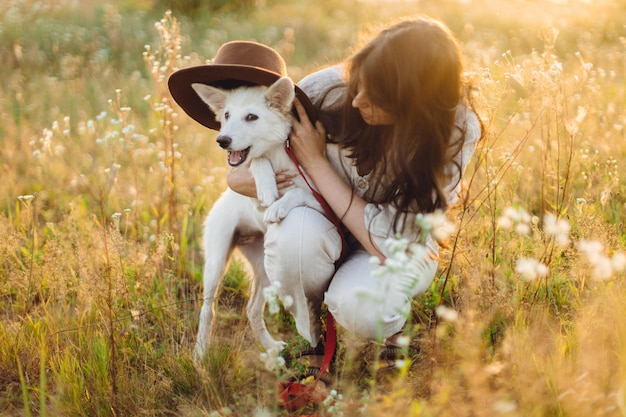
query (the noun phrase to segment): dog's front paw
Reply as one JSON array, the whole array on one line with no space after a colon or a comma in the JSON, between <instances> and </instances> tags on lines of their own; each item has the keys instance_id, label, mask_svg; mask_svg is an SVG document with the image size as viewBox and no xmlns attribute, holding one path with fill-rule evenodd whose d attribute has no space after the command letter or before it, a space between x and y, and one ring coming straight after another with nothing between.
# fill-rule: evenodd
<instances>
[{"instance_id":1,"label":"dog's front paw","mask_svg":"<svg viewBox=\"0 0 626 417\"><path fill-rule=\"evenodd\" d=\"M281 221L281 220L285 218L289 210L289 208L282 204L282 200L277 200L267 208L264 214L264 219L265 223L277 223Z\"/></svg>"},{"instance_id":2,"label":"dog's front paw","mask_svg":"<svg viewBox=\"0 0 626 417\"><path fill-rule=\"evenodd\" d=\"M265 207L269 207L278 199L279 195L277 190L267 189L257 189L257 197L260 206Z\"/></svg>"}]
</instances>

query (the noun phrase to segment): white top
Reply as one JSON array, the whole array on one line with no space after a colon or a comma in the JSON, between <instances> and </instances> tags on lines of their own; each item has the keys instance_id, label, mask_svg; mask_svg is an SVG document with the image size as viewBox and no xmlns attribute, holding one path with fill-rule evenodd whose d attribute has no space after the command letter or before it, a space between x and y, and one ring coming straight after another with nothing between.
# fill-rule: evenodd
<instances>
[{"instance_id":1,"label":"white top","mask_svg":"<svg viewBox=\"0 0 626 417\"><path fill-rule=\"evenodd\" d=\"M460 190L460 177L469 163L481 134L480 129L480 124L476 115L472 110L463 104L459 104L456 113L456 123L465 133L465 140L462 148L453 159L455 164L451 163L443 169L449 176L447 184L443 189L449 206L458 203ZM370 203L366 205L364 221L372 236L374 242L386 257L390 255L384 243L389 237L393 236L393 219L398 209L392 204L378 204ZM353 159L348 157L345 150L336 145L328 145L327 150L328 158L335 168L348 184L355 184L355 192L367 201L373 201L373 196L369 186L369 174L363 176L359 175ZM343 82L343 66L333 66L308 75L298 83L299 87L315 102L329 87ZM330 94L326 99L325 105L332 106L337 105L342 95L342 91L338 89ZM406 239L415 242L418 237L416 228L405 227L401 234ZM451 143L455 143L460 139L461 131L455 128ZM406 224L414 224L416 212L407 215Z\"/></svg>"}]
</instances>

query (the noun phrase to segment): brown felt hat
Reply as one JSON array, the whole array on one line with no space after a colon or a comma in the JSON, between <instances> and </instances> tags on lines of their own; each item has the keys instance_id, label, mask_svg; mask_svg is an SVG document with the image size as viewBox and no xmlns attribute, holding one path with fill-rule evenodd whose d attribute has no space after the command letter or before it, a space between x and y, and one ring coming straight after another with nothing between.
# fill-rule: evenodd
<instances>
[{"instance_id":1,"label":"brown felt hat","mask_svg":"<svg viewBox=\"0 0 626 417\"><path fill-rule=\"evenodd\" d=\"M269 86L283 76L287 76L286 65L283 59L274 49L259 43L247 41L233 41L224 44L219 48L211 64L190 67L178 70L171 74L168 81L168 86L172 96L181 108L192 118L210 129L219 130L220 125L211 109L204 103L192 88L192 83L200 83L226 89L231 89L246 85L258 85ZM316 119L316 113L315 108L308 97L299 87L295 86L296 96L303 105L310 119L314 123Z\"/></svg>"}]
</instances>

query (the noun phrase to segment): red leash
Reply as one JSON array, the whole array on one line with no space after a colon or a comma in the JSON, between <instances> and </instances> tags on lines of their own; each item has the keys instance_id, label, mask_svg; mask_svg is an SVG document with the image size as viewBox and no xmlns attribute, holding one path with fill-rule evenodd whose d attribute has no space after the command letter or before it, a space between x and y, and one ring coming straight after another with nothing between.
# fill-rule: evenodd
<instances>
[{"instance_id":1,"label":"red leash","mask_svg":"<svg viewBox=\"0 0 626 417\"><path fill-rule=\"evenodd\" d=\"M336 328L334 318L328 310L326 318L326 326L324 355L322 365L319 373L312 384L304 384L294 381L284 381L279 384L279 398L278 405L290 412L298 411L312 403L322 403L326 397L320 392L315 390L321 376L328 370L335 352L336 344ZM330 221L336 226L342 240L342 249L340 257L335 264L336 269L340 265L347 253L347 245L343 228L339 219L322 196L311 185L302 171L291 148L287 145L285 149L288 154L294 163L298 171L310 189L317 200L321 205Z\"/></svg>"},{"instance_id":2,"label":"red leash","mask_svg":"<svg viewBox=\"0 0 626 417\"><path fill-rule=\"evenodd\" d=\"M336 345L336 329L333 315L327 311L326 325L325 347L323 361L320 371L312 384L305 384L295 381L284 381L279 384L279 396L278 405L290 412L294 412L302 409L312 403L322 403L326 397L324 394L316 390L317 384L322 374L327 371L333 358Z\"/></svg>"}]
</instances>

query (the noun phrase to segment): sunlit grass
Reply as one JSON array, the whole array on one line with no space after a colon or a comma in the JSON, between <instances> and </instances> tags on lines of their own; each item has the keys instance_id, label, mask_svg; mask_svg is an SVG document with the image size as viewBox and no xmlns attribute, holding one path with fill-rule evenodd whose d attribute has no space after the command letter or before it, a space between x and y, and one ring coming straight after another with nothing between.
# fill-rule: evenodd
<instances>
[{"instance_id":1,"label":"sunlit grass","mask_svg":"<svg viewBox=\"0 0 626 417\"><path fill-rule=\"evenodd\" d=\"M396 17L421 12L442 18L461 39L487 134L464 178L469 198L449 214L459 228L450 248L443 251L439 274L430 291L416 299L406 335L421 349L420 357L393 377L376 372L375 347L341 332L336 385L342 397L321 408L324 415L346 415L364 407L363 415L626 416L626 299L623 267L625 202L623 191L626 112L624 2L422 1L266 2L250 9L186 16L159 9L164 2L59 2L10 0L0 20L0 54L4 76L0 91L0 204L0 413L4 415L83 415L286 416L276 405L276 386L284 371L267 371L248 331L245 309L248 293L245 267L238 260L231 267L222 289L216 339L201 371L193 367L191 356L197 326L202 265L200 240L203 216L225 187L226 162L211 135L175 107L164 84L171 70L209 60L223 41L252 38L277 48L285 57L294 80L321 66L339 61L358 45L360 29L379 26ZM292 321L282 312L268 318L268 327L290 339ZM293 338L291 349L303 342Z\"/></svg>"}]
</instances>

